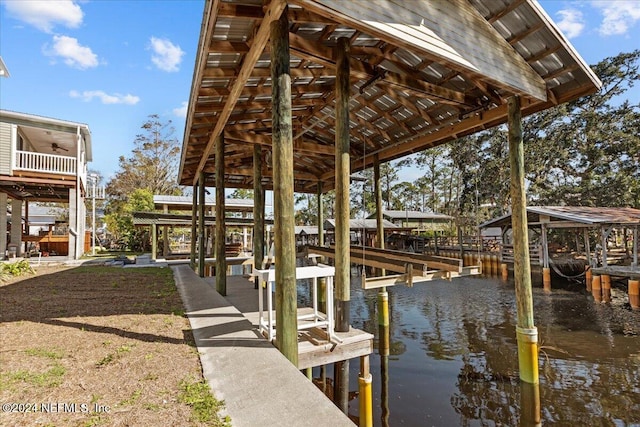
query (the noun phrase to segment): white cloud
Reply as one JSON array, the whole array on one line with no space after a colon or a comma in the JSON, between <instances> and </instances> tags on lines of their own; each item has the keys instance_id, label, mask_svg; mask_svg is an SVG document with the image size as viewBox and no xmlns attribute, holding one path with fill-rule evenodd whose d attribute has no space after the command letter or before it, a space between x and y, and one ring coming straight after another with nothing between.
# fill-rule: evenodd
<instances>
[{"instance_id":1,"label":"white cloud","mask_svg":"<svg viewBox=\"0 0 640 427\"><path fill-rule=\"evenodd\" d=\"M561 18L557 23L557 24L560 29L569 39L577 37L581 34L585 27L584 18L582 12L578 10L574 9L563 9L565 10L560 10L555 14Z\"/></svg>"},{"instance_id":2,"label":"white cloud","mask_svg":"<svg viewBox=\"0 0 640 427\"><path fill-rule=\"evenodd\" d=\"M53 45L51 48L45 47L45 54L50 56L61 57L68 66L84 70L84 69L91 68L98 66L98 58L96 54L94 54L90 48L79 44L77 39L72 37L55 35L53 38Z\"/></svg>"},{"instance_id":3,"label":"white cloud","mask_svg":"<svg viewBox=\"0 0 640 427\"><path fill-rule=\"evenodd\" d=\"M175 72L179 70L179 66L185 53L179 46L175 45L167 39L160 39L152 36L150 40L151 46L151 50L153 51L152 58L152 62L161 70L169 72Z\"/></svg>"},{"instance_id":4,"label":"white cloud","mask_svg":"<svg viewBox=\"0 0 640 427\"><path fill-rule=\"evenodd\" d=\"M73 98L81 98L83 101L88 102L92 101L94 98L98 98L103 104L122 104L135 105L140 101L140 97L129 94L124 95L116 93L114 94L108 94L105 92L100 90L90 91L84 91L81 93L77 91L73 90L68 94Z\"/></svg>"},{"instance_id":5,"label":"white cloud","mask_svg":"<svg viewBox=\"0 0 640 427\"><path fill-rule=\"evenodd\" d=\"M603 20L598 30L600 34L605 36L616 35L621 35L625 33L640 20L640 2L636 0L618 1L610 1L593 1L592 5L598 9L603 16Z\"/></svg>"},{"instance_id":6,"label":"white cloud","mask_svg":"<svg viewBox=\"0 0 640 427\"><path fill-rule=\"evenodd\" d=\"M31 25L44 32L50 33L55 25L59 24L69 28L77 28L82 24L83 18L83 13L79 5L71 0L39 0L19 1L4 1L3 3L7 11L16 18Z\"/></svg>"},{"instance_id":7,"label":"white cloud","mask_svg":"<svg viewBox=\"0 0 640 427\"><path fill-rule=\"evenodd\" d=\"M182 102L182 103L180 107L176 108L173 109L173 113L178 117L186 118L187 114L188 107L188 103L186 101Z\"/></svg>"}]
</instances>

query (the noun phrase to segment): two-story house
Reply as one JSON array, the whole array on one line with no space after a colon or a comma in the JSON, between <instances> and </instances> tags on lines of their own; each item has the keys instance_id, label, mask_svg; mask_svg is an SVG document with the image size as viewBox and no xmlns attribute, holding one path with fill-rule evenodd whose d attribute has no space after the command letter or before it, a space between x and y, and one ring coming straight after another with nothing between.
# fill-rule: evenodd
<instances>
[{"instance_id":1,"label":"two-story house","mask_svg":"<svg viewBox=\"0 0 640 427\"><path fill-rule=\"evenodd\" d=\"M46 236L29 236L29 203L54 202L68 207L68 223L64 229L66 233L57 239L56 253L77 260L85 251L85 199L87 187L87 163L92 160L90 128L85 124L5 110L0 110L0 256L22 256L27 249L47 241ZM49 232L49 242L53 238Z\"/></svg>"}]
</instances>

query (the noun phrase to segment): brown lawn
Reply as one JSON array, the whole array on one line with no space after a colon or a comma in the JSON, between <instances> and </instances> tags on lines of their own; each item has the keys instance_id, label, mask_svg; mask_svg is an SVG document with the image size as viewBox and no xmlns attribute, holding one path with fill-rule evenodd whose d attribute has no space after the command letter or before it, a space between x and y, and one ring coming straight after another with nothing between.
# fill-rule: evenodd
<instances>
[{"instance_id":1,"label":"brown lawn","mask_svg":"<svg viewBox=\"0 0 640 427\"><path fill-rule=\"evenodd\" d=\"M61 267L39 267L36 273L0 282L0 401L3 405L0 420L1 426L178 426L223 425L216 413L216 402L202 385L201 365L179 294L176 289L171 270L167 268L128 268L88 266L75 268ZM208 414L214 414L213 419L204 421ZM199 394L204 389L206 396Z\"/></svg>"}]
</instances>

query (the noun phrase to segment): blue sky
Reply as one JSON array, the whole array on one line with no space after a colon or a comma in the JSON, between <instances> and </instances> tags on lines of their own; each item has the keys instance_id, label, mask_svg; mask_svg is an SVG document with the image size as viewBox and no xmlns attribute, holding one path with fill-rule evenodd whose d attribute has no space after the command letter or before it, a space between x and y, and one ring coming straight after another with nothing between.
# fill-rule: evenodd
<instances>
[{"instance_id":1,"label":"blue sky","mask_svg":"<svg viewBox=\"0 0 640 427\"><path fill-rule=\"evenodd\" d=\"M0 53L10 73L10 77L0 79L0 108L88 124L92 132L93 144L93 162L90 166L108 179L117 171L119 155L129 156L140 128L150 114L158 114L163 121L171 120L176 130L175 135L181 143L204 4L203 0L122 1L118 0L74 1L0 0ZM545 0L539 2L589 65L608 57L640 48L640 0L574 1ZM629 96L634 103L640 102L640 88L636 88Z\"/></svg>"}]
</instances>

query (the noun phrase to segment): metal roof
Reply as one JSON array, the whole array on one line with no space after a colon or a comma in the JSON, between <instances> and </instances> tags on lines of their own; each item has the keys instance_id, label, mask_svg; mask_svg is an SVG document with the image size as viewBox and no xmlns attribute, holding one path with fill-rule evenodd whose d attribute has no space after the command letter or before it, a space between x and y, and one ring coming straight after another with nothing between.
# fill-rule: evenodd
<instances>
[{"instance_id":1,"label":"metal roof","mask_svg":"<svg viewBox=\"0 0 640 427\"><path fill-rule=\"evenodd\" d=\"M375 219L350 219L349 227L352 230L364 229L375 230L377 229L377 224ZM335 229L335 219L327 219L324 223L324 229L329 230ZM394 224L387 220L383 220L383 227L386 229L395 229L400 228Z\"/></svg>"},{"instance_id":2,"label":"metal roof","mask_svg":"<svg viewBox=\"0 0 640 427\"><path fill-rule=\"evenodd\" d=\"M190 215L169 214L150 212L133 212L133 224L136 226L155 225L166 225L190 227L192 224L192 216ZM225 226L231 227L254 226L254 221L250 218L239 218L225 217ZM216 225L215 216L205 216L204 221L206 226ZM273 220L265 219L265 224L273 224Z\"/></svg>"},{"instance_id":3,"label":"metal roof","mask_svg":"<svg viewBox=\"0 0 640 427\"><path fill-rule=\"evenodd\" d=\"M153 195L154 204L158 210L166 204L170 210L192 210L192 196ZM241 199L225 198L225 211L253 211L254 203L253 199ZM205 196L205 207L214 207L216 204L215 196Z\"/></svg>"},{"instance_id":4,"label":"metal roof","mask_svg":"<svg viewBox=\"0 0 640 427\"><path fill-rule=\"evenodd\" d=\"M542 219L546 221L545 217L549 217L550 225L562 225L569 227L580 225L587 226L610 225L625 225L636 226L640 225L640 209L621 207L584 207L562 206L531 206L527 208L527 218L530 225L539 225ZM500 226L509 226L511 223L511 215L506 215L491 220L480 225L480 228L484 228Z\"/></svg>"},{"instance_id":5,"label":"metal roof","mask_svg":"<svg viewBox=\"0 0 640 427\"><path fill-rule=\"evenodd\" d=\"M209 185L213 185L216 137L224 135L225 184L227 188L251 188L253 184L253 146L258 143L263 149L263 186L271 190L271 89L269 24L285 10L289 21L291 94L294 147L294 189L299 192L316 192L320 182L324 192L334 187L335 152L335 68L334 49L339 37L350 38L350 159L352 172L371 167L375 152L382 163L507 122L507 98L519 94L524 116L599 90L601 83L535 0L460 0L438 1L363 0L206 0L185 128L178 182L188 186L196 182L199 171L205 172Z\"/></svg>"},{"instance_id":6,"label":"metal roof","mask_svg":"<svg viewBox=\"0 0 640 427\"><path fill-rule=\"evenodd\" d=\"M407 219L411 220L422 219L448 221L454 219L451 216L444 214L429 212L424 212L408 210L383 210L383 216L394 219ZM375 218L375 213L368 217L371 218Z\"/></svg>"}]
</instances>

